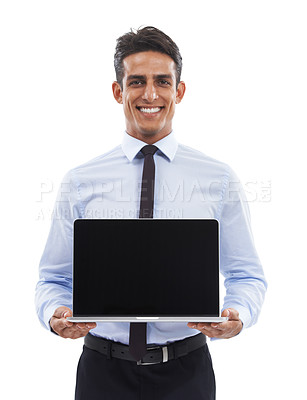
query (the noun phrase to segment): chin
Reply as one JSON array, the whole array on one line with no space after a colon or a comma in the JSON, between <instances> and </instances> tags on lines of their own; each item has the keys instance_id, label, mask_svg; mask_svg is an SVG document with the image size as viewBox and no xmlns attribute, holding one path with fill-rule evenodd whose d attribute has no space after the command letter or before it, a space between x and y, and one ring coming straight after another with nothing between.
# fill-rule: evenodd
<instances>
[{"instance_id":1,"label":"chin","mask_svg":"<svg viewBox=\"0 0 307 400\"><path fill-rule=\"evenodd\" d=\"M159 133L159 131L142 131L144 130L140 131L142 135L147 136L153 136Z\"/></svg>"},{"instance_id":2,"label":"chin","mask_svg":"<svg viewBox=\"0 0 307 400\"><path fill-rule=\"evenodd\" d=\"M140 127L139 131L142 135L147 136L152 136L157 134L164 128L151 128L151 129L149 128L145 129L147 128L142 128Z\"/></svg>"}]
</instances>

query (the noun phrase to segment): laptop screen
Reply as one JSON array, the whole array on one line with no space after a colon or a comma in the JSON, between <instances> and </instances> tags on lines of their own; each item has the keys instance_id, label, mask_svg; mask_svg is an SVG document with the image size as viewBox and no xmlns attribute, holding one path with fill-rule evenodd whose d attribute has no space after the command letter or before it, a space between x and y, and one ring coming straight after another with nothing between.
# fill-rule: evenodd
<instances>
[{"instance_id":1,"label":"laptop screen","mask_svg":"<svg viewBox=\"0 0 307 400\"><path fill-rule=\"evenodd\" d=\"M74 260L73 283L73 313L75 317L114 316L165 316L169 317L194 316L219 316L219 232L218 221L213 219L77 219L74 224Z\"/></svg>"}]
</instances>

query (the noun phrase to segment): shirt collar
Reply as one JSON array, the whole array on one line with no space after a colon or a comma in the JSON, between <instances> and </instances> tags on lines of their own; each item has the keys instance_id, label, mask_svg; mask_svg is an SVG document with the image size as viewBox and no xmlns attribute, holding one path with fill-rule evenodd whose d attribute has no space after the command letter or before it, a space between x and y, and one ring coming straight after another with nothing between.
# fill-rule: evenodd
<instances>
[{"instance_id":1,"label":"shirt collar","mask_svg":"<svg viewBox=\"0 0 307 400\"><path fill-rule=\"evenodd\" d=\"M139 152L147 143L135 138L130 135L125 131L121 146L124 153L129 160L131 162ZM173 131L172 132L160 140L154 143L154 144L171 162L174 158L178 147L178 143L175 138Z\"/></svg>"}]
</instances>

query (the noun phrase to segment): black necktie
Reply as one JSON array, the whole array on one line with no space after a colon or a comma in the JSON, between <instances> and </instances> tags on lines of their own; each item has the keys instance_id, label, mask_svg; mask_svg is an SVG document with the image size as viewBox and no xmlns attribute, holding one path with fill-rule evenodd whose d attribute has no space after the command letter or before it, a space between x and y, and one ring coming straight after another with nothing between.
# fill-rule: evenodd
<instances>
[{"instance_id":1,"label":"black necktie","mask_svg":"<svg viewBox=\"0 0 307 400\"><path fill-rule=\"evenodd\" d=\"M158 149L155 145L146 145L141 150L145 158L144 159L141 194L139 218L153 218L154 198L155 170L155 166L153 156ZM142 359L146 352L147 323L135 322L137 323L130 323L129 350L133 357L138 361Z\"/></svg>"}]
</instances>

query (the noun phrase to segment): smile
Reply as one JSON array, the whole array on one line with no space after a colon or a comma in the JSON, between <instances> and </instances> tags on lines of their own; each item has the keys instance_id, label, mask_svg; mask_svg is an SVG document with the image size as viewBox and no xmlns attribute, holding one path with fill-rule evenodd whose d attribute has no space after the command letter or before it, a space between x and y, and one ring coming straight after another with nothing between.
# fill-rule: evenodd
<instances>
[{"instance_id":1,"label":"smile","mask_svg":"<svg viewBox=\"0 0 307 400\"><path fill-rule=\"evenodd\" d=\"M136 107L137 109L143 113L152 114L160 112L164 107Z\"/></svg>"}]
</instances>

